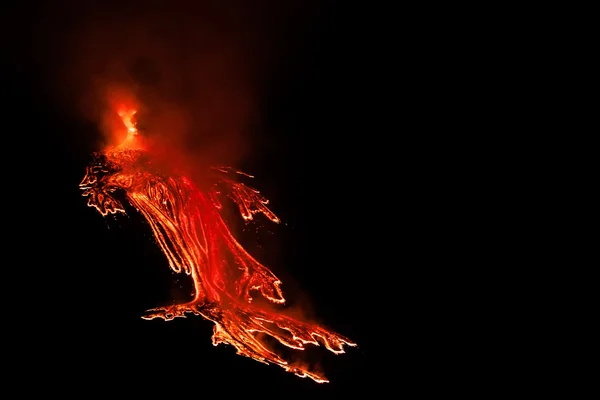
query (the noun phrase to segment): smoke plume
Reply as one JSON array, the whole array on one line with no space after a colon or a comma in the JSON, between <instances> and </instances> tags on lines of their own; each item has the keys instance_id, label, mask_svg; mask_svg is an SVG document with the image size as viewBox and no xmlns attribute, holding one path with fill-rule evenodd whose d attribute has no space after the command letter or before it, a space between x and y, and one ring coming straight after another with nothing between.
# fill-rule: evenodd
<instances>
[{"instance_id":1,"label":"smoke plume","mask_svg":"<svg viewBox=\"0 0 600 400\"><path fill-rule=\"evenodd\" d=\"M218 164L234 165L251 151L251 131L260 127L262 90L274 72L281 51L298 28L310 23L311 8L293 1L280 4L266 1L177 2L164 6L165 2L102 2L73 2L60 17L48 17L50 43L47 58L54 60L52 71L52 89L65 107L101 127L104 132L100 145L106 145L115 140L115 125L119 121L114 109L115 103L127 102L136 104L139 130L162 151L164 158L181 165L175 166Z\"/></svg>"}]
</instances>

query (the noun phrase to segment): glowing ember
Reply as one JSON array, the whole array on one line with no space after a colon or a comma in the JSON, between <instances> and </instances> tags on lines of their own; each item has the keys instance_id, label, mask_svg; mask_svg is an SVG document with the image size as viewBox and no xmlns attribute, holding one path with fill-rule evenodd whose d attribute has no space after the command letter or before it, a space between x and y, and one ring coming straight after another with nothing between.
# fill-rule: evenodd
<instances>
[{"instance_id":1,"label":"glowing ember","mask_svg":"<svg viewBox=\"0 0 600 400\"><path fill-rule=\"evenodd\" d=\"M103 215L125 213L125 209L116 196L116 192L123 191L125 199L143 215L151 227L157 242L167 258L171 269L178 273L183 272L191 277L194 287L194 296L191 302L148 310L143 319L161 318L167 321L177 317L185 317L187 313L200 315L214 323L213 345L224 343L234 346L237 353L267 364L273 363L301 377L308 377L320 383L328 382L324 376L305 367L291 364L266 346L263 333L294 350L303 350L307 344L322 345L333 353L344 354L344 345L357 346L350 340L313 324L300 321L253 305L251 292L255 291L271 302L282 305L285 301L280 287L281 282L273 273L249 254L232 235L220 213L221 208L220 196L227 196L236 203L244 220L252 220L257 213L276 223L280 221L267 206L268 202L259 192L235 180L235 175L243 173L224 167L213 168L210 172L217 179L210 190L202 191L184 176L164 176L155 169L138 133L134 120L135 110L119 110L118 113L128 131L127 137L121 145L95 155L80 186L89 204Z\"/></svg>"}]
</instances>

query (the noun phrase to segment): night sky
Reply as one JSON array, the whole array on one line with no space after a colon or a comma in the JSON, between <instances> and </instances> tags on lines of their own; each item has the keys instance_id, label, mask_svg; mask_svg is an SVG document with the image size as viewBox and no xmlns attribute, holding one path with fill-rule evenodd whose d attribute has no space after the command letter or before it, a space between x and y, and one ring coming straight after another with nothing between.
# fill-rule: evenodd
<instances>
[{"instance_id":1,"label":"night sky","mask_svg":"<svg viewBox=\"0 0 600 400\"><path fill-rule=\"evenodd\" d=\"M321 396L348 394L374 387L378 381L377 360L387 356L374 354L373 343L379 339L371 316L383 313L377 285L398 262L385 266L391 240L381 233L380 209L394 202L382 199L390 184L373 179L380 174L374 154L377 100L366 94L376 61L361 28L344 8L330 1L303 7L291 1L288 9L266 1L252 11L229 1L238 10L235 22L216 30L228 7L183 6L175 11L155 7L146 17L140 4L91 6L68 5L15 10L3 36L7 55L3 73L5 102L4 135L10 210L10 248L19 249L6 280L14 291L12 303L28 304L14 307L28 344L22 344L19 370L32 376L51 393L84 393L146 390L205 398L212 393L240 395L247 390L281 398L287 394ZM98 121L80 110L89 93L85 80L113 78L106 65L117 58L126 74L156 99L173 76L193 77L194 69L177 70L188 61L160 59L151 51L128 60L119 44L97 36L123 27L124 16L133 15L142 26L181 12L200 15L201 37L215 31L210 49L218 48L223 29L233 29L226 42L245 54L232 68L232 75L243 74L246 59L254 79L244 101L253 104L254 121L239 121L243 142L251 149L234 161L236 166L256 176L253 183L269 200L283 223L275 226L266 221L259 235L251 225L239 239L283 280L285 292L299 295L289 300L311 310L317 319L360 345L337 357L323 349L316 351L331 383L324 386L234 354L231 346L211 346L212 323L198 316L168 322L141 320L143 311L186 296L186 277L173 275L140 215L105 219L88 206L77 188L91 154L102 136ZM194 42L178 51L202 65L203 50L194 56ZM220 91L218 78L207 86L191 77L192 86ZM210 106L216 97L191 95L198 106ZM221 106L237 93L235 88L224 88ZM176 39L178 24L171 22L168 29ZM80 43L89 39L90 47L84 54ZM168 93L185 105L185 95ZM211 26L212 11L222 18ZM227 68L228 57L214 68ZM228 121L227 111L220 110L221 119ZM111 58L110 46L117 48Z\"/></svg>"},{"instance_id":2,"label":"night sky","mask_svg":"<svg viewBox=\"0 0 600 400\"><path fill-rule=\"evenodd\" d=\"M532 377L531 341L522 339L525 329L504 305L513 293L507 280L521 282L520 274L510 274L510 266L526 271L522 255L511 252L518 240L530 244L531 229L520 229L532 212L521 218L524 191L503 171L513 169L517 180L527 178L511 152L522 147L530 125L511 119L523 101L522 89L531 87L525 59L514 48L536 57L518 32L515 45L502 43L513 27L502 12L422 5L389 3L389 8L331 0L123 1L61 1L5 4L0 15L0 58L3 239L2 278L3 387L14 383L17 397L58 395L86 399L98 395L220 399L243 395L253 398L343 398L347 396L428 398L473 392L478 400ZM311 361L317 360L332 383L323 385L237 355L231 346L211 346L213 324L199 316L167 322L140 318L147 309L189 299L191 282L171 272L145 221L136 213L105 219L87 205L78 188L92 153L101 149L105 134L103 90L112 85L132 87L143 103L139 123L148 137L163 138L172 160L198 172L206 163L220 162L256 175L252 184L266 196L283 224L275 225L261 219L245 228L240 218L230 221L241 244L280 278L289 304L360 345L339 357L321 348L311 348ZM547 31L534 29L537 44ZM513 342L527 347L519 355Z\"/></svg>"}]
</instances>

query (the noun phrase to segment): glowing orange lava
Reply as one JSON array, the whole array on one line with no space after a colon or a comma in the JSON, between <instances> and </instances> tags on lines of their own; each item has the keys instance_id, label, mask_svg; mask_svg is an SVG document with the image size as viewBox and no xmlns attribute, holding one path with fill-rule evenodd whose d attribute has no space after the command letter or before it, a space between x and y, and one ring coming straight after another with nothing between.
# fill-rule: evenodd
<instances>
[{"instance_id":1,"label":"glowing orange lava","mask_svg":"<svg viewBox=\"0 0 600 400\"><path fill-rule=\"evenodd\" d=\"M258 191L236 181L235 175L243 173L224 167L212 168L211 173L216 178L210 190L202 191L186 176L164 176L154 167L148 150L144 148L142 138L138 133L134 119L135 110L118 110L128 133L127 137L120 145L95 154L80 185L89 205L105 216L110 214L125 213L125 209L118 199L118 192L124 193L124 198L143 215L149 224L160 247L167 258L171 269L177 273L183 272L191 277L194 287L194 298L188 303L151 309L141 318L148 319L159 318L170 320L190 314L200 315L214 323L213 344L225 343L233 346L239 354L267 364L273 363L301 377L308 377L320 383L328 382L324 376L303 366L292 365L267 346L260 333L266 334L291 349L304 350L307 344L322 345L335 354L344 353L344 345L357 346L351 340L316 325L294 319L276 312L253 305L251 292L257 292L272 303L281 304L285 303L280 280L268 269L249 254L233 236L221 215L221 199L224 195L236 203L244 220L252 220L257 213L276 223L280 221L267 206L268 202Z\"/></svg>"}]
</instances>

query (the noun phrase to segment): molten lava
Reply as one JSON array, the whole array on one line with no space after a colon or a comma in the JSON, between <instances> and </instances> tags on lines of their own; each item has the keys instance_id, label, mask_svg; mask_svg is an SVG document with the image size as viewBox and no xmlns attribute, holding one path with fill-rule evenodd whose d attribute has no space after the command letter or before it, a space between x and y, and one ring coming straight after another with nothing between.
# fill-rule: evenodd
<instances>
[{"instance_id":1,"label":"molten lava","mask_svg":"<svg viewBox=\"0 0 600 400\"><path fill-rule=\"evenodd\" d=\"M124 192L125 199L143 215L149 224L160 247L167 258L171 269L177 273L183 272L191 277L194 287L194 298L186 303L151 309L141 318L148 319L161 318L167 321L190 314L200 315L214 323L213 346L222 343L232 345L239 354L267 364L273 363L301 377L308 377L320 383L328 382L324 376L303 366L293 365L267 346L264 337L268 336L293 350L304 350L307 344L322 345L335 354L344 353L344 345L357 346L351 340L311 323L303 322L253 304L251 292L256 291L272 303L281 304L285 303L280 280L267 268L250 255L233 236L221 215L221 197L226 196L236 204L245 220L252 220L257 213L276 223L280 221L267 206L268 202L259 192L237 181L234 176L242 173L226 167L213 168L210 172L215 179L211 189L202 191L186 176L166 176L154 167L150 153L145 147L136 127L134 110L119 110L119 114L127 130L127 137L120 145L95 154L80 185L89 205L105 216L110 214L125 213L125 209L118 199L117 192Z\"/></svg>"}]
</instances>

